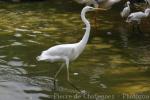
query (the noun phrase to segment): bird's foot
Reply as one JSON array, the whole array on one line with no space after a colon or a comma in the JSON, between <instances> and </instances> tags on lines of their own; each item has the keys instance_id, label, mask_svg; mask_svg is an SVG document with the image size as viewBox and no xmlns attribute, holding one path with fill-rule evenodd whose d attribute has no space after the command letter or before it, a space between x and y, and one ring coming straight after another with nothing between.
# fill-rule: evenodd
<instances>
[{"instance_id":1,"label":"bird's foot","mask_svg":"<svg viewBox=\"0 0 150 100\"><path fill-rule=\"evenodd\" d=\"M80 93L81 93L81 90L77 87L69 80L68 79L68 83L75 89Z\"/></svg>"},{"instance_id":2,"label":"bird's foot","mask_svg":"<svg viewBox=\"0 0 150 100\"><path fill-rule=\"evenodd\" d=\"M53 81L53 87L54 85L53 90L56 91L57 91L58 83L58 81L55 77Z\"/></svg>"},{"instance_id":3,"label":"bird's foot","mask_svg":"<svg viewBox=\"0 0 150 100\"><path fill-rule=\"evenodd\" d=\"M83 90L79 93L81 93L81 95L84 95L88 94L87 91Z\"/></svg>"}]
</instances>

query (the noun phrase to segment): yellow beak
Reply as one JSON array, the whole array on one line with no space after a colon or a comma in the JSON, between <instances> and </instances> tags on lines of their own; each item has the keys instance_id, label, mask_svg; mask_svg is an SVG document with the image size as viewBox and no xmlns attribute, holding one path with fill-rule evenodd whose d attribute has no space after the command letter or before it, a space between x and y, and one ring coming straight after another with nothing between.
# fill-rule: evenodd
<instances>
[{"instance_id":1,"label":"yellow beak","mask_svg":"<svg viewBox=\"0 0 150 100\"><path fill-rule=\"evenodd\" d=\"M108 9L100 8L94 8L94 10L98 10L105 11Z\"/></svg>"}]
</instances>

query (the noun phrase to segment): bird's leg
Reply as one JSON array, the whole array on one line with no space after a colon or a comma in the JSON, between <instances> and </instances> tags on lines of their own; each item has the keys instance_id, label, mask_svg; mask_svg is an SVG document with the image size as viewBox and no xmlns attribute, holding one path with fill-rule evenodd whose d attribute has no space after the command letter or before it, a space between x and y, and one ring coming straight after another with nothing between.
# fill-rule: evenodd
<instances>
[{"instance_id":1,"label":"bird's leg","mask_svg":"<svg viewBox=\"0 0 150 100\"><path fill-rule=\"evenodd\" d=\"M53 90L56 91L57 87L56 80L55 79L53 80L54 84L53 82L54 87Z\"/></svg>"},{"instance_id":2,"label":"bird's leg","mask_svg":"<svg viewBox=\"0 0 150 100\"><path fill-rule=\"evenodd\" d=\"M142 32L140 28L140 26L141 25L137 24L137 29L139 33L143 33Z\"/></svg>"},{"instance_id":3,"label":"bird's leg","mask_svg":"<svg viewBox=\"0 0 150 100\"><path fill-rule=\"evenodd\" d=\"M66 58L66 62L67 72L67 80L70 85L78 91L81 92L80 89L78 89L71 81L70 83L69 74L69 60L70 59Z\"/></svg>"},{"instance_id":4,"label":"bird's leg","mask_svg":"<svg viewBox=\"0 0 150 100\"><path fill-rule=\"evenodd\" d=\"M65 65L64 62L56 73L54 77L55 80L56 78L64 66Z\"/></svg>"},{"instance_id":5,"label":"bird's leg","mask_svg":"<svg viewBox=\"0 0 150 100\"><path fill-rule=\"evenodd\" d=\"M64 66L66 64L63 63L60 67L58 71L56 73L54 77L54 89L55 91L57 87L55 86L57 86L56 79L56 78Z\"/></svg>"},{"instance_id":6,"label":"bird's leg","mask_svg":"<svg viewBox=\"0 0 150 100\"><path fill-rule=\"evenodd\" d=\"M67 79L69 82L69 60L70 59L66 58L66 62L67 72Z\"/></svg>"},{"instance_id":7,"label":"bird's leg","mask_svg":"<svg viewBox=\"0 0 150 100\"><path fill-rule=\"evenodd\" d=\"M82 91L73 84L72 82L68 81L69 84L79 92L81 93Z\"/></svg>"},{"instance_id":8,"label":"bird's leg","mask_svg":"<svg viewBox=\"0 0 150 100\"><path fill-rule=\"evenodd\" d=\"M81 92L74 84L70 82L69 75L69 60L70 59L66 58L66 62L67 72L67 80L70 85L80 92Z\"/></svg>"},{"instance_id":9,"label":"bird's leg","mask_svg":"<svg viewBox=\"0 0 150 100\"><path fill-rule=\"evenodd\" d=\"M135 26L133 22L132 27L132 31L135 32Z\"/></svg>"}]
</instances>

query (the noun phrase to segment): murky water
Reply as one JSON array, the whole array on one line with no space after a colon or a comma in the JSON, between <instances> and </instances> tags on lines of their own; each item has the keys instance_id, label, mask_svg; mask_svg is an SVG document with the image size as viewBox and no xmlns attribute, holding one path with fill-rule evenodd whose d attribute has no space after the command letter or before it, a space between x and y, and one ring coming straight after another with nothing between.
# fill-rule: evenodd
<instances>
[{"instance_id":1,"label":"murky water","mask_svg":"<svg viewBox=\"0 0 150 100\"><path fill-rule=\"evenodd\" d=\"M82 95L66 81L66 71L65 67L58 77L57 88L58 89L54 90L53 77L56 71L59 69L60 63L37 62L36 57L44 50L54 45L59 44L78 42L82 37L84 33L83 27L84 26L80 18L80 10L83 8L77 4L70 2L64 4L63 1L48 2L28 3L15 4L3 3L0 4L0 100L56 100L60 99L61 100L84 99L95 100L109 100L113 99L118 100L123 100L123 94L141 94L147 96L150 92L150 44L150 31L149 27L150 23L143 23L142 28L143 34L139 34L136 32L132 32L131 26L125 23L120 17L120 8L115 8L106 12L98 12L97 21L98 27L96 28L92 27L91 35L88 43L82 55L75 61L70 64L70 76L72 83L82 91L85 91L87 94ZM93 17L94 13L87 13L87 16L90 20L93 27Z\"/></svg>"}]
</instances>

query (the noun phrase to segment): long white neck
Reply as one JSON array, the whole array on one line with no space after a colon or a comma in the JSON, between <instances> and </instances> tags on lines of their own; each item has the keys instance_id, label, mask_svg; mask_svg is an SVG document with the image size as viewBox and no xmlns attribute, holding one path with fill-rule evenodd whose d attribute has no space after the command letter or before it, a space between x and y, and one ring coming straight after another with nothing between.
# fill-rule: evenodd
<instances>
[{"instance_id":1,"label":"long white neck","mask_svg":"<svg viewBox=\"0 0 150 100\"><path fill-rule=\"evenodd\" d=\"M89 21L85 18L85 13L87 13L83 10L81 13L81 18L84 23L85 23L86 27L85 29L86 29L85 33L81 41L79 42L83 45L86 45L88 41L90 32L90 27L91 29Z\"/></svg>"},{"instance_id":2,"label":"long white neck","mask_svg":"<svg viewBox=\"0 0 150 100\"><path fill-rule=\"evenodd\" d=\"M130 8L130 4L128 3L127 2L127 7Z\"/></svg>"},{"instance_id":3,"label":"long white neck","mask_svg":"<svg viewBox=\"0 0 150 100\"><path fill-rule=\"evenodd\" d=\"M80 53L83 51L87 43L89 38L90 32L91 27L89 22L85 17L85 15L86 11L84 10L82 10L81 14L81 18L83 22L84 22L86 26L86 30L84 35L81 41L79 42L78 43L77 49L78 49Z\"/></svg>"}]
</instances>

